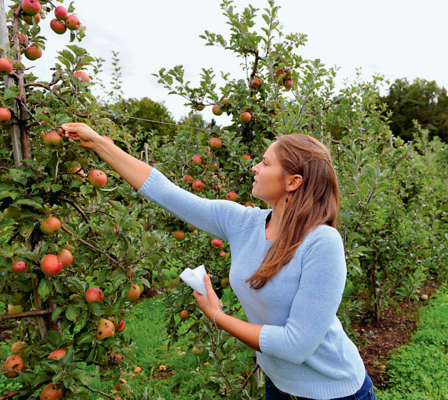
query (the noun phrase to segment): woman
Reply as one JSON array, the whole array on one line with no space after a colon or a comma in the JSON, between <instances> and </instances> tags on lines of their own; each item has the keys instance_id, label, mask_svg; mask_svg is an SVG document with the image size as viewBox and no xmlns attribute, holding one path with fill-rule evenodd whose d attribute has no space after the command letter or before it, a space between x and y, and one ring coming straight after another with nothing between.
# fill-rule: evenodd
<instances>
[{"instance_id":1,"label":"woman","mask_svg":"<svg viewBox=\"0 0 448 400\"><path fill-rule=\"evenodd\" d=\"M225 314L207 274L204 279L208 295L193 293L202 311L218 328L223 329L253 349L257 350L257 361L266 375L266 400L289 399L291 395L299 399L375 399L372 382L366 371L357 348L346 335L336 313L341 300L346 278L346 266L342 239L335 228L339 210L339 192L336 175L330 161L329 151L318 141L306 135L283 135L267 149L262 162L251 168L255 174L252 194L270 205L273 210L246 207L230 201L204 199L176 186L157 170L127 154L84 124L65 124L66 136L81 140L81 146L93 150L141 194L188 223L228 241L231 249L232 261L230 272L230 283L244 310L249 322L245 322Z\"/></svg>"}]
</instances>

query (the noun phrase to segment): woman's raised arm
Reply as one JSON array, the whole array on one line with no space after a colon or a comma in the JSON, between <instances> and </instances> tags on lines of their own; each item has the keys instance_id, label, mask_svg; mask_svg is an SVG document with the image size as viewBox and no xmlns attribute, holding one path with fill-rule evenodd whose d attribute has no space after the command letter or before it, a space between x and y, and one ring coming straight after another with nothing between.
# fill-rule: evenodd
<instances>
[{"instance_id":1,"label":"woman's raised arm","mask_svg":"<svg viewBox=\"0 0 448 400\"><path fill-rule=\"evenodd\" d=\"M152 167L128 154L115 145L110 141L102 137L85 123L68 123L62 125L62 129L66 132L65 137L81 141L81 146L85 148L93 150L114 170L127 182L135 189L139 190L143 185L146 180L151 173Z\"/></svg>"}]
</instances>

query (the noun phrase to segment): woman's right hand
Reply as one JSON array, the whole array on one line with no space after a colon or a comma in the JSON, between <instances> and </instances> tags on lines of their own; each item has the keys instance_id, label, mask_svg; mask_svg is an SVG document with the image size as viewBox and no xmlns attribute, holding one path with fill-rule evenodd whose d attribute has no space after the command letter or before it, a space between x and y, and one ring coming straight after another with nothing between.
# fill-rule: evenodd
<instances>
[{"instance_id":1,"label":"woman's right hand","mask_svg":"<svg viewBox=\"0 0 448 400\"><path fill-rule=\"evenodd\" d=\"M100 135L87 125L83 123L68 123L61 126L65 133L65 137L81 141L81 147L94 150L96 144L103 140L104 140Z\"/></svg>"}]
</instances>

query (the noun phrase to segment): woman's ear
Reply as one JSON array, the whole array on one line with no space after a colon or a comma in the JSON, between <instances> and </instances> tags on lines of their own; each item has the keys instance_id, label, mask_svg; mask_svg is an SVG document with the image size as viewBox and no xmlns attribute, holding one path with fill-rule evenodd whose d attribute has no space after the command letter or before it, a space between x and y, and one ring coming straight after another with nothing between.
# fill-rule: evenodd
<instances>
[{"instance_id":1,"label":"woman's ear","mask_svg":"<svg viewBox=\"0 0 448 400\"><path fill-rule=\"evenodd\" d=\"M298 189L301 185L303 181L303 179L301 175L293 175L292 177L291 175L290 181L288 187L289 191L294 191Z\"/></svg>"}]
</instances>

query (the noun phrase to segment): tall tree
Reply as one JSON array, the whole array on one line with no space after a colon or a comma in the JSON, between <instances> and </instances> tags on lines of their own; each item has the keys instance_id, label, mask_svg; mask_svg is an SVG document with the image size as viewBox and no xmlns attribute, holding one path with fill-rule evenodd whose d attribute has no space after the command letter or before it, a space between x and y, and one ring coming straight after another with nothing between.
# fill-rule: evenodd
<instances>
[{"instance_id":1,"label":"tall tree","mask_svg":"<svg viewBox=\"0 0 448 400\"><path fill-rule=\"evenodd\" d=\"M394 135L402 138L406 141L412 140L414 130L413 120L417 120L422 127L429 130L430 137L439 136L443 142L448 142L448 98L446 89L439 87L435 81L428 81L424 79L416 79L411 85L406 78L398 79L390 86L388 95L381 99L388 105L388 111L392 111L391 123L390 127Z\"/></svg>"}]
</instances>

